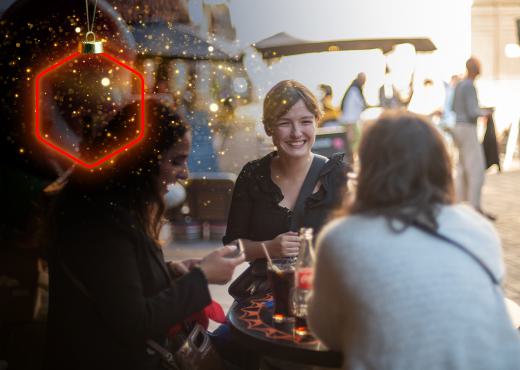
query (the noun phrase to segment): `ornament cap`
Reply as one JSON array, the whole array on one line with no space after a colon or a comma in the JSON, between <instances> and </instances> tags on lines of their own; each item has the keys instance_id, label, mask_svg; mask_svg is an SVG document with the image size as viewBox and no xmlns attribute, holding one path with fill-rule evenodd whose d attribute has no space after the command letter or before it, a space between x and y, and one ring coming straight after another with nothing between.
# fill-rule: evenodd
<instances>
[{"instance_id":1,"label":"ornament cap","mask_svg":"<svg viewBox=\"0 0 520 370\"><path fill-rule=\"evenodd\" d=\"M95 35L94 33L90 31L86 33L86 41L81 42L79 46L79 51L84 54L96 54L103 53L103 42L101 41L96 41ZM92 36L92 40L89 40L89 36Z\"/></svg>"}]
</instances>

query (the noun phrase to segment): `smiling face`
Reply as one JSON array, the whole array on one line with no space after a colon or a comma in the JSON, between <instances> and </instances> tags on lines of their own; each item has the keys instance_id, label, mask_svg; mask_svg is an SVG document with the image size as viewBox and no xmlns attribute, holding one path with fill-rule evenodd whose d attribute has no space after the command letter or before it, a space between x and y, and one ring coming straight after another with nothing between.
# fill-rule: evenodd
<instances>
[{"instance_id":1,"label":"smiling face","mask_svg":"<svg viewBox=\"0 0 520 370\"><path fill-rule=\"evenodd\" d=\"M315 141L316 118L309 110L306 106L303 100L300 100L291 107L287 113L283 115L271 125L270 132L272 136L273 143L277 148L279 155L286 155L290 157L295 157L308 156Z\"/></svg>"},{"instance_id":2,"label":"smiling face","mask_svg":"<svg viewBox=\"0 0 520 370\"><path fill-rule=\"evenodd\" d=\"M183 180L187 179L189 174L187 162L189 154L191 150L191 132L187 131L182 140L177 143L164 154L161 160L159 172L159 183L161 194L165 194L167 191L167 186L176 182L179 180Z\"/></svg>"}]
</instances>

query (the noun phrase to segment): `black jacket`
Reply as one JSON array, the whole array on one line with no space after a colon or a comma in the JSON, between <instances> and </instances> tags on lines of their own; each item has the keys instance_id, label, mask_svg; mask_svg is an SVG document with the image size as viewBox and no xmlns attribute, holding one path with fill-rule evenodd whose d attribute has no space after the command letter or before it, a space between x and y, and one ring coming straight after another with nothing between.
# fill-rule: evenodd
<instances>
[{"instance_id":1,"label":"black jacket","mask_svg":"<svg viewBox=\"0 0 520 370\"><path fill-rule=\"evenodd\" d=\"M45 369L158 369L159 357L147 353L145 342L149 337L163 344L169 328L210 303L210 296L206 280L201 270L196 269L176 281L171 279L160 248L139 228L137 220L130 210L115 204L108 199L94 201L79 194L70 194L58 203L55 212L55 231L50 248L50 279L48 333ZM64 272L62 262L86 288L93 299L86 297Z\"/></svg>"}]
</instances>

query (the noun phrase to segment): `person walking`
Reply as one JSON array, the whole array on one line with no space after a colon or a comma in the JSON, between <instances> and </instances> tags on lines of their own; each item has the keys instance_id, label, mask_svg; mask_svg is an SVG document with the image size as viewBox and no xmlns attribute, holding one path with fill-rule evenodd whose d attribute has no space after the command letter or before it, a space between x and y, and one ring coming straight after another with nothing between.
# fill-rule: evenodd
<instances>
[{"instance_id":1,"label":"person walking","mask_svg":"<svg viewBox=\"0 0 520 370\"><path fill-rule=\"evenodd\" d=\"M477 134L477 121L480 116L489 116L491 112L480 108L474 81L479 75L481 71L480 61L472 56L466 63L466 75L464 79L458 83L455 89L453 100L453 110L455 113L455 125L452 131L455 145L458 150L459 156L456 168L456 179L455 184L457 200L463 202L468 202L478 211L493 219L493 216L483 212L481 206L481 193L485 177L485 160L483 148L478 139Z\"/></svg>"}]
</instances>

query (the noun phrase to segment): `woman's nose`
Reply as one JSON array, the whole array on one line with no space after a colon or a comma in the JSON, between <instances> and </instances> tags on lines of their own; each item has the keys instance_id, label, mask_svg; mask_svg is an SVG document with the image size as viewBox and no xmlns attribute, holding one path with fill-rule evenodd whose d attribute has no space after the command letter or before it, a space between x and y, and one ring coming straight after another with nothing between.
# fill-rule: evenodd
<instances>
[{"instance_id":1,"label":"woman's nose","mask_svg":"<svg viewBox=\"0 0 520 370\"><path fill-rule=\"evenodd\" d=\"M296 137L300 136L301 132L301 128L299 124L297 123L295 123L292 125L291 134Z\"/></svg>"},{"instance_id":2,"label":"woman's nose","mask_svg":"<svg viewBox=\"0 0 520 370\"><path fill-rule=\"evenodd\" d=\"M182 166L182 167L177 173L176 178L179 180L184 180L188 179L189 176L189 172L188 165L186 164Z\"/></svg>"}]
</instances>

